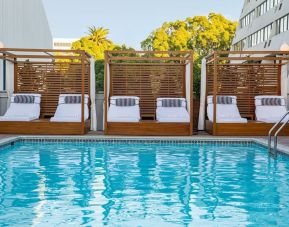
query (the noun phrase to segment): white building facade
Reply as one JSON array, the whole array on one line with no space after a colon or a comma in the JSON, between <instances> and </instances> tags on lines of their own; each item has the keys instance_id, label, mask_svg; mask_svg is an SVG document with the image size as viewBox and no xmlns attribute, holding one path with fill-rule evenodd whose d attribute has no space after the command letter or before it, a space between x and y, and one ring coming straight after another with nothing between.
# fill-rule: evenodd
<instances>
[{"instance_id":1,"label":"white building facade","mask_svg":"<svg viewBox=\"0 0 289 227\"><path fill-rule=\"evenodd\" d=\"M239 23L234 40L233 41L231 50L240 51L289 51L289 0L245 0ZM289 65L282 65L281 86L282 94L288 101L288 107L289 105Z\"/></svg>"},{"instance_id":2,"label":"white building facade","mask_svg":"<svg viewBox=\"0 0 289 227\"><path fill-rule=\"evenodd\" d=\"M232 50L240 51L245 50L252 50L256 51L267 50L265 51L275 50L273 51L281 50L281 46L285 44L289 44L289 0L245 0L242 12L240 17L239 26L237 29L235 37L233 41Z\"/></svg>"},{"instance_id":3,"label":"white building facade","mask_svg":"<svg viewBox=\"0 0 289 227\"><path fill-rule=\"evenodd\" d=\"M0 0L0 46L7 48L40 48L45 49L47 48L52 49L52 36L47 18L43 4L41 0ZM3 83L3 77L5 73L3 69L5 67L2 60L0 62L0 91L5 90L5 86Z\"/></svg>"},{"instance_id":4,"label":"white building facade","mask_svg":"<svg viewBox=\"0 0 289 227\"><path fill-rule=\"evenodd\" d=\"M53 49L67 50L71 50L73 42L77 41L79 39L74 38L68 39L70 38L54 38L53 41Z\"/></svg>"}]
</instances>

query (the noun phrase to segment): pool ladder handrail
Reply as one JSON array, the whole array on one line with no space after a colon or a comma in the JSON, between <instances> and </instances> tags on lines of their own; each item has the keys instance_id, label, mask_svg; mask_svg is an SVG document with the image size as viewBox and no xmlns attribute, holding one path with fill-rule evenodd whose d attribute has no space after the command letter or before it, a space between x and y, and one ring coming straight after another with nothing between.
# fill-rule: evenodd
<instances>
[{"instance_id":1,"label":"pool ladder handrail","mask_svg":"<svg viewBox=\"0 0 289 227\"><path fill-rule=\"evenodd\" d=\"M289 123L289 119L286 121L282 122L289 114L289 110L270 130L268 136L268 149L269 153L273 153L270 151L272 151L271 142L272 134L279 124L283 123L276 131L274 135L274 156L278 155L277 154L278 138L278 136L285 126Z\"/></svg>"}]
</instances>

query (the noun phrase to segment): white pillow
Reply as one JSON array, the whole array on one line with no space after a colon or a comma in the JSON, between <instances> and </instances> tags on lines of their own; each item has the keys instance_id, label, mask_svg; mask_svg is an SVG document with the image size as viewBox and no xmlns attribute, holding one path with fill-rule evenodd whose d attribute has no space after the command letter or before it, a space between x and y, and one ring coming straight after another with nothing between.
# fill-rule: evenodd
<instances>
[{"instance_id":1,"label":"white pillow","mask_svg":"<svg viewBox=\"0 0 289 227\"><path fill-rule=\"evenodd\" d=\"M135 96L111 96L110 99L110 104L112 105L116 105L116 99L117 99L121 98L119 99L128 98L135 99L135 104L138 105L139 105L139 97Z\"/></svg>"},{"instance_id":2,"label":"white pillow","mask_svg":"<svg viewBox=\"0 0 289 227\"><path fill-rule=\"evenodd\" d=\"M283 96L256 96L255 99L255 106L262 106L262 99L265 98L280 98L281 100L281 105L283 106L287 105L285 104L285 100Z\"/></svg>"},{"instance_id":3,"label":"white pillow","mask_svg":"<svg viewBox=\"0 0 289 227\"><path fill-rule=\"evenodd\" d=\"M34 102L34 104L40 104L41 100L41 94L29 93L17 93L13 94L10 101L12 102L10 103L14 103L14 100L15 96L20 95L28 95L33 96L35 97Z\"/></svg>"},{"instance_id":4,"label":"white pillow","mask_svg":"<svg viewBox=\"0 0 289 227\"><path fill-rule=\"evenodd\" d=\"M70 96L83 96L80 94L60 94L59 99L58 105L59 104L65 104L65 97ZM86 93L84 97L85 97L85 104L88 104L89 97Z\"/></svg>"},{"instance_id":5,"label":"white pillow","mask_svg":"<svg viewBox=\"0 0 289 227\"><path fill-rule=\"evenodd\" d=\"M208 96L207 99L207 104L213 104L213 96ZM232 104L237 104L237 97L235 96L227 96L232 98ZM223 96L225 96L224 94Z\"/></svg>"},{"instance_id":6,"label":"white pillow","mask_svg":"<svg viewBox=\"0 0 289 227\"><path fill-rule=\"evenodd\" d=\"M185 107L186 109L186 99L184 98L157 98L157 107L162 107L162 100L167 99L178 99L182 101L182 107Z\"/></svg>"}]
</instances>

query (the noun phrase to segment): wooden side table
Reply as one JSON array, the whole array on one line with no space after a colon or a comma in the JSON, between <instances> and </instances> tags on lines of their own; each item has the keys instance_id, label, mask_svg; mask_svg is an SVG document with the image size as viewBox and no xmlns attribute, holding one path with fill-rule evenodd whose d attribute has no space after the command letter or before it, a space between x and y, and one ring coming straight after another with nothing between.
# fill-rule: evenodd
<instances>
[{"instance_id":1,"label":"wooden side table","mask_svg":"<svg viewBox=\"0 0 289 227\"><path fill-rule=\"evenodd\" d=\"M155 114L141 114L141 120L144 121L154 121L156 118Z\"/></svg>"}]
</instances>

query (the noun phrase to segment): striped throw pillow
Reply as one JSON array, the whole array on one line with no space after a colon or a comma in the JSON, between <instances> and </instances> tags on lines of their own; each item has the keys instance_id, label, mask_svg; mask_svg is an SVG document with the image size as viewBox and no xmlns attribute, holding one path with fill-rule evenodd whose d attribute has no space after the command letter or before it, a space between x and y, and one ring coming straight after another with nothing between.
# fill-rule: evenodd
<instances>
[{"instance_id":1,"label":"striped throw pillow","mask_svg":"<svg viewBox=\"0 0 289 227\"><path fill-rule=\"evenodd\" d=\"M116 102L116 106L125 107L131 106L135 106L136 104L136 100L132 98L119 98L115 100Z\"/></svg>"},{"instance_id":2,"label":"striped throw pillow","mask_svg":"<svg viewBox=\"0 0 289 227\"><path fill-rule=\"evenodd\" d=\"M31 95L16 95L14 98L14 103L29 104L30 104L34 103L35 99L35 96Z\"/></svg>"},{"instance_id":3,"label":"striped throw pillow","mask_svg":"<svg viewBox=\"0 0 289 227\"><path fill-rule=\"evenodd\" d=\"M65 96L64 102L66 103L64 104L80 104L81 102L81 96Z\"/></svg>"},{"instance_id":4,"label":"striped throw pillow","mask_svg":"<svg viewBox=\"0 0 289 227\"><path fill-rule=\"evenodd\" d=\"M163 99L162 102L162 107L182 107L182 100L178 99Z\"/></svg>"},{"instance_id":5,"label":"striped throw pillow","mask_svg":"<svg viewBox=\"0 0 289 227\"><path fill-rule=\"evenodd\" d=\"M282 105L282 101L281 98L262 98L261 101L261 105L264 106L280 106Z\"/></svg>"},{"instance_id":6,"label":"striped throw pillow","mask_svg":"<svg viewBox=\"0 0 289 227\"><path fill-rule=\"evenodd\" d=\"M233 104L233 98L229 96L217 96L217 104L226 104L228 105ZM212 102L214 103L214 98Z\"/></svg>"}]
</instances>

